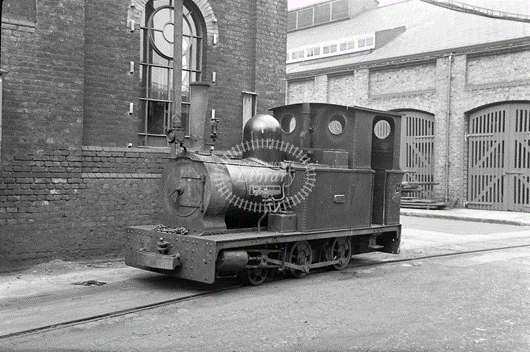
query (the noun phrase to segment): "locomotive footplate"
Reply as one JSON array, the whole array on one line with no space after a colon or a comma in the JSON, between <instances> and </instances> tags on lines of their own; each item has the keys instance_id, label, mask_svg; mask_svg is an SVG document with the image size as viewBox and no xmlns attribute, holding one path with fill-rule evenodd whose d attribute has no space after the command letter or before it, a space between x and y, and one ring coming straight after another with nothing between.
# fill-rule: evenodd
<instances>
[{"instance_id":1,"label":"locomotive footplate","mask_svg":"<svg viewBox=\"0 0 530 352\"><path fill-rule=\"evenodd\" d=\"M155 231L155 226L138 226L127 228L128 242L125 259L127 265L176 277L213 284L220 268L232 269L235 267L240 269L261 268L277 268L293 270L306 273L311 269L327 266L342 267L347 258L335 255L322 260L292 260L298 253L287 253L287 249L297 243L319 241L327 241L334 244L341 238L358 238L356 242L362 249L358 253L377 250L393 253L399 253L401 225L374 225L367 228L352 229L333 231L298 232L284 233L266 231L238 230L221 233L205 233L200 236L172 234ZM159 245L161 241L168 244L163 254ZM347 246L349 250L350 258L352 252L351 246ZM221 262L226 256L226 264Z\"/></svg>"}]
</instances>

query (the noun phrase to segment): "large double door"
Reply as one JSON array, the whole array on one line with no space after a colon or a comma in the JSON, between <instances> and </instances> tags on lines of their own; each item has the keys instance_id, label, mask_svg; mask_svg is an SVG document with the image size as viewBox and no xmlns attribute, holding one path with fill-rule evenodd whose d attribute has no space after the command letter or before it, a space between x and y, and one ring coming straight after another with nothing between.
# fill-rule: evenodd
<instances>
[{"instance_id":1,"label":"large double door","mask_svg":"<svg viewBox=\"0 0 530 352\"><path fill-rule=\"evenodd\" d=\"M468 184L467 205L472 208L498 210L519 211L530 212L530 103L508 103L486 108L471 114L469 122L469 132L466 136L468 141Z\"/></svg>"},{"instance_id":2,"label":"large double door","mask_svg":"<svg viewBox=\"0 0 530 352\"><path fill-rule=\"evenodd\" d=\"M419 186L419 191L408 194L417 198L430 199L434 198L434 132L435 121L434 115L416 110L397 110L403 114L401 133L402 137L400 159L400 167L405 173L404 178L404 182L409 182L415 185Z\"/></svg>"}]
</instances>

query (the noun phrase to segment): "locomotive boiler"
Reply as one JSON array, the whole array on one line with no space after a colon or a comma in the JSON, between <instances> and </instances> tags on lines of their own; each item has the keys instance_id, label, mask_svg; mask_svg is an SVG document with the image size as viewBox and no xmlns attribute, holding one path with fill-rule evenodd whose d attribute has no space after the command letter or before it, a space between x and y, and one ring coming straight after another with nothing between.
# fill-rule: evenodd
<instances>
[{"instance_id":1,"label":"locomotive boiler","mask_svg":"<svg viewBox=\"0 0 530 352\"><path fill-rule=\"evenodd\" d=\"M164 216L162 225L128 227L128 241L126 251L126 265L200 282L213 283L216 278L239 275L249 284L260 285L273 272L283 272L295 277L303 277L313 269L327 266L341 271L349 264L352 255L373 251L399 253L401 229L399 215L402 174L399 168L400 115L392 112L322 103L301 103L271 108L271 113L254 116L244 125L243 142L226 151L215 152L205 144L206 116L206 91L203 84L192 85L190 117L185 135L176 139L183 149L174 158L170 158L161 179L160 195Z\"/></svg>"}]
</instances>

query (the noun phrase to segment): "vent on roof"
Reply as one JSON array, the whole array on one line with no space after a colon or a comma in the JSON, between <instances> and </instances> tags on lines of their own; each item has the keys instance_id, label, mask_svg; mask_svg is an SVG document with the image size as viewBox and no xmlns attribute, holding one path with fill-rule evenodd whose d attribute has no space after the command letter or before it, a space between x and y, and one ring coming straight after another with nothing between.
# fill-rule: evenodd
<instances>
[{"instance_id":1,"label":"vent on roof","mask_svg":"<svg viewBox=\"0 0 530 352\"><path fill-rule=\"evenodd\" d=\"M374 49L375 47L375 32L353 37L345 38L338 40L324 42L296 48L287 51L287 63L291 63L296 62L332 56Z\"/></svg>"},{"instance_id":2,"label":"vent on roof","mask_svg":"<svg viewBox=\"0 0 530 352\"><path fill-rule=\"evenodd\" d=\"M349 18L349 0L335 0L324 3L316 4L312 6L303 8L289 12L288 17L288 30L291 31L310 27L338 20Z\"/></svg>"}]
</instances>

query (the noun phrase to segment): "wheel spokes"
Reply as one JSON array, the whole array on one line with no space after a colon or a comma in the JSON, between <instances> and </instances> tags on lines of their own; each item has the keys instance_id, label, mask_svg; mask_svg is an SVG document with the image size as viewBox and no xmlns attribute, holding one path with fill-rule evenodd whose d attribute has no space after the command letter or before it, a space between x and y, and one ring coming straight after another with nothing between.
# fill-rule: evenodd
<instances>
[{"instance_id":1,"label":"wheel spokes","mask_svg":"<svg viewBox=\"0 0 530 352\"><path fill-rule=\"evenodd\" d=\"M329 250L329 256L328 260L337 260L340 262L337 264L333 264L333 268L337 270L342 270L347 267L351 259L352 251L351 243L349 238L335 238Z\"/></svg>"},{"instance_id":2,"label":"wheel spokes","mask_svg":"<svg viewBox=\"0 0 530 352\"><path fill-rule=\"evenodd\" d=\"M301 242L297 242L293 244L290 250L288 260L290 263L302 266L306 266L312 263L312 259L313 253L311 246L306 240ZM303 271L298 269L290 268L289 269L290 274L296 278L300 278L304 276L308 273L309 269L306 267Z\"/></svg>"},{"instance_id":3,"label":"wheel spokes","mask_svg":"<svg viewBox=\"0 0 530 352\"><path fill-rule=\"evenodd\" d=\"M248 269L245 269L243 275L244 281L249 284L255 286L261 285L266 279L268 275L268 268L252 268Z\"/></svg>"}]
</instances>

